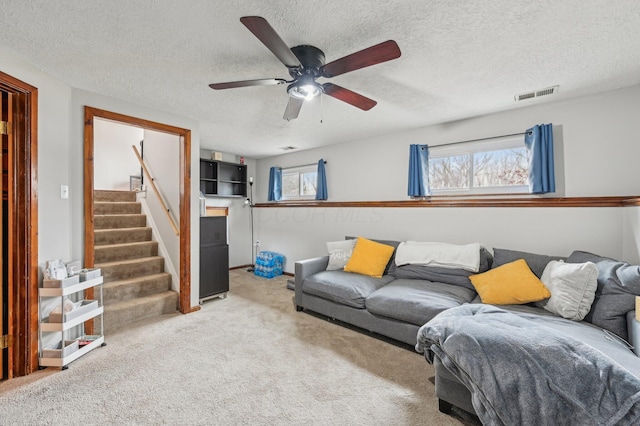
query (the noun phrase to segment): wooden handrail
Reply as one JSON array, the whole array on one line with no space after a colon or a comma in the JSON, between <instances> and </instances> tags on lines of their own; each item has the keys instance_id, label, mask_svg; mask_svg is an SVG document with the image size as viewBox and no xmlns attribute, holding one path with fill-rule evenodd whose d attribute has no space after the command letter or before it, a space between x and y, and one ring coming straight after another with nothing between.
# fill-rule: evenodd
<instances>
[{"instance_id":1,"label":"wooden handrail","mask_svg":"<svg viewBox=\"0 0 640 426\"><path fill-rule=\"evenodd\" d=\"M132 144L132 147L140 164L148 178L155 193L158 198L169 221L176 235L179 236L179 230L172 217L170 213L170 209L168 208L155 184L154 179L151 175L138 151L136 146Z\"/></svg>"}]
</instances>

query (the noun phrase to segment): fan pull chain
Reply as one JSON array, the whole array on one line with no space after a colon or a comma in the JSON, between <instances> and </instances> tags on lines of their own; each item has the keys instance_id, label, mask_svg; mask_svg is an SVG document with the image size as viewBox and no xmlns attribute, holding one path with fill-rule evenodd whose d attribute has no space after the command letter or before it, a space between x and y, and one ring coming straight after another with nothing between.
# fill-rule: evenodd
<instances>
[{"instance_id":1,"label":"fan pull chain","mask_svg":"<svg viewBox=\"0 0 640 426\"><path fill-rule=\"evenodd\" d=\"M322 125L323 121L323 95L321 92L320 98L320 102L321 114L320 122Z\"/></svg>"}]
</instances>

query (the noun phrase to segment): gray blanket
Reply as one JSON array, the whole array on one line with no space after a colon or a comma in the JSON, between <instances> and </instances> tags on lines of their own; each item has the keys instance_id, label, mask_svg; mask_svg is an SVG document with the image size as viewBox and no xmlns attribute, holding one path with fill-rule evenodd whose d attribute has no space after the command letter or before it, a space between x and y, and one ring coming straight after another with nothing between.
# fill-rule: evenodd
<instances>
[{"instance_id":1,"label":"gray blanket","mask_svg":"<svg viewBox=\"0 0 640 426\"><path fill-rule=\"evenodd\" d=\"M430 348L441 360L444 366L470 390L475 411L484 425L640 425L640 380L601 352L564 334L494 306L478 304L469 304L446 310L420 328L416 350L427 355Z\"/></svg>"}]
</instances>

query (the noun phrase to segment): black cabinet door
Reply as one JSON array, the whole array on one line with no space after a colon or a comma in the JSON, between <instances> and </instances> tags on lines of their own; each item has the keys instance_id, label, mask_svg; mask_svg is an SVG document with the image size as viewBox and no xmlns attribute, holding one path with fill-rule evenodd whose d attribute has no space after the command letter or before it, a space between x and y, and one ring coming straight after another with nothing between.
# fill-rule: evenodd
<instances>
[{"instance_id":1,"label":"black cabinet door","mask_svg":"<svg viewBox=\"0 0 640 426\"><path fill-rule=\"evenodd\" d=\"M200 299L206 298L217 294L229 291L229 277L228 254L228 245L202 245L200 248Z\"/></svg>"}]
</instances>

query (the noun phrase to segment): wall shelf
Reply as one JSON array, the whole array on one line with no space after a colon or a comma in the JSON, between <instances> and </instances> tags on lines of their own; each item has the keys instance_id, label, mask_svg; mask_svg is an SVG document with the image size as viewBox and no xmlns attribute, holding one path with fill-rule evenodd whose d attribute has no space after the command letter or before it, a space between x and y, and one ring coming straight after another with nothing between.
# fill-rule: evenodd
<instances>
[{"instance_id":1,"label":"wall shelf","mask_svg":"<svg viewBox=\"0 0 640 426\"><path fill-rule=\"evenodd\" d=\"M200 159L200 191L206 196L229 197L247 197L247 165L219 161Z\"/></svg>"}]
</instances>

